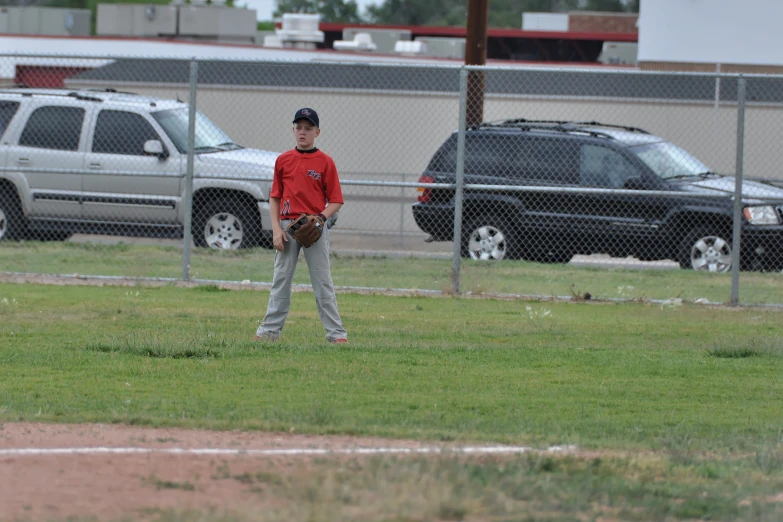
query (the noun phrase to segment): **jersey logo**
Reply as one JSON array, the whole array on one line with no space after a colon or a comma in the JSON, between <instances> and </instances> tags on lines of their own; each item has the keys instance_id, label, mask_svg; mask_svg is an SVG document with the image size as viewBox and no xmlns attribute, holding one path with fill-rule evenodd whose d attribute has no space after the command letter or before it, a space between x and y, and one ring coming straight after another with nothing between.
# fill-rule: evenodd
<instances>
[{"instance_id":1,"label":"jersey logo","mask_svg":"<svg viewBox=\"0 0 783 522\"><path fill-rule=\"evenodd\" d=\"M282 206L281 211L281 216L284 216L290 213L290 201L286 200Z\"/></svg>"},{"instance_id":2,"label":"jersey logo","mask_svg":"<svg viewBox=\"0 0 783 522\"><path fill-rule=\"evenodd\" d=\"M320 180L321 178L321 173L318 172L314 170L308 170L307 175L307 176L312 178L315 180Z\"/></svg>"}]
</instances>

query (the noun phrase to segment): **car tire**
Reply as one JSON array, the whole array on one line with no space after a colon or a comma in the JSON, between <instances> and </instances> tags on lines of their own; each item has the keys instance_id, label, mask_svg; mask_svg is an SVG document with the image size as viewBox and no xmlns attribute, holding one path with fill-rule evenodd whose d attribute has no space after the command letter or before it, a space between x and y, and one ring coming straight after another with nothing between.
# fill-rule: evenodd
<instances>
[{"instance_id":1,"label":"car tire","mask_svg":"<svg viewBox=\"0 0 783 522\"><path fill-rule=\"evenodd\" d=\"M470 220L467 226L463 229L462 246L462 257L469 258L474 260L497 261L513 257L516 246L516 239L511 226L503 220L490 216Z\"/></svg>"},{"instance_id":2,"label":"car tire","mask_svg":"<svg viewBox=\"0 0 783 522\"><path fill-rule=\"evenodd\" d=\"M194 212L193 221L193 237L195 245L199 247L206 247L218 250L230 250L251 248L259 244L261 237L261 223L259 214L252 206L240 201L230 200L218 200L206 203Z\"/></svg>"},{"instance_id":3,"label":"car tire","mask_svg":"<svg viewBox=\"0 0 783 522\"><path fill-rule=\"evenodd\" d=\"M9 240L21 239L24 235L26 228L26 223L19 200L14 195L8 194L0 194L0 241Z\"/></svg>"},{"instance_id":4,"label":"car tire","mask_svg":"<svg viewBox=\"0 0 783 522\"><path fill-rule=\"evenodd\" d=\"M731 236L727 231L708 227L699 227L686 234L680 245L678 253L678 262L683 269L692 269L698 271L725 273L731 271L732 264L731 257L732 253Z\"/></svg>"}]
</instances>

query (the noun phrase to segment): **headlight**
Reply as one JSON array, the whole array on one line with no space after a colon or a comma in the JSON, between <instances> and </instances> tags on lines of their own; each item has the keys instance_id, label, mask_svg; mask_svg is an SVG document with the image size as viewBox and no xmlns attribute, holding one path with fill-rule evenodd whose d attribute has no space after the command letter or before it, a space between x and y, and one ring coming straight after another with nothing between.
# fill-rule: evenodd
<instances>
[{"instance_id":1,"label":"headlight","mask_svg":"<svg viewBox=\"0 0 783 522\"><path fill-rule=\"evenodd\" d=\"M757 206L753 207L745 207L743 210L744 215L750 224L757 225L779 225L779 220L775 208L772 206Z\"/></svg>"}]
</instances>

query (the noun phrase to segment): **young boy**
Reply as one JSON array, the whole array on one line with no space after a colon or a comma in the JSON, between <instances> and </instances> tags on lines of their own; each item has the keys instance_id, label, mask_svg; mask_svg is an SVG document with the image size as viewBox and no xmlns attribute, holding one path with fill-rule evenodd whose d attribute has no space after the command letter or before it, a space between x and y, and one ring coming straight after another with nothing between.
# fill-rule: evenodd
<instances>
[{"instance_id":1,"label":"young boy","mask_svg":"<svg viewBox=\"0 0 783 522\"><path fill-rule=\"evenodd\" d=\"M297 147L282 154L277 158L270 194L270 208L275 256L273 283L266 314L256 333L256 340L278 341L289 310L293 279L301 246L286 231L287 227L303 213L319 216L324 223L341 208L344 202L337 170L332 158L314 146L315 139L320 135L319 118L315 110L308 108L302 108L296 112L293 122L293 133ZM328 227L324 225L323 234L318 241L303 250L308 267L320 318L326 332L326 340L335 343L347 343L347 334L343 326L338 310L330 271Z\"/></svg>"}]
</instances>

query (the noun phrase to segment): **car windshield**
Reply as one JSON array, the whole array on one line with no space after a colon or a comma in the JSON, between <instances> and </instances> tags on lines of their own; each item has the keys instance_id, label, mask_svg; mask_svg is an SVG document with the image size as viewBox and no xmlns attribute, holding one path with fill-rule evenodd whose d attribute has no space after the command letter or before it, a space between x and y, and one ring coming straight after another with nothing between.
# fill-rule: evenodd
<instances>
[{"instance_id":1,"label":"car windshield","mask_svg":"<svg viewBox=\"0 0 783 522\"><path fill-rule=\"evenodd\" d=\"M634 153L662 179L670 179L702 176L711 173L711 169L705 165L699 160L686 151L669 142L660 142L634 147L629 149Z\"/></svg>"},{"instance_id":2,"label":"car windshield","mask_svg":"<svg viewBox=\"0 0 783 522\"><path fill-rule=\"evenodd\" d=\"M202 114L197 112L196 118L194 150L195 153L205 153L231 150L238 147L229 136ZM151 114L158 122L172 141L181 154L187 153L188 135L188 108L182 108L155 112Z\"/></svg>"}]
</instances>

